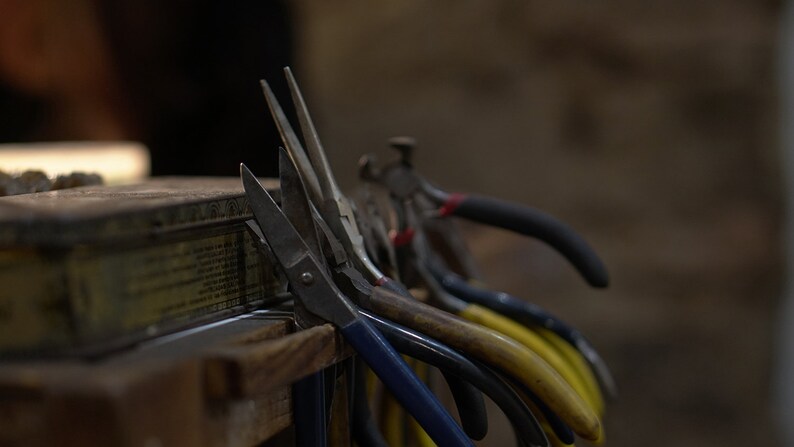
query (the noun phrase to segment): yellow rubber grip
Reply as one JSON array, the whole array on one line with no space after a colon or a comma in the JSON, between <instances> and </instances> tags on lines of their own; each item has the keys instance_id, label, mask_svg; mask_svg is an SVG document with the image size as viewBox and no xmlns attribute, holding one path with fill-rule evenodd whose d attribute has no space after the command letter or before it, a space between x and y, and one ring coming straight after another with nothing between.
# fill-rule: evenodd
<instances>
[{"instance_id":1,"label":"yellow rubber grip","mask_svg":"<svg viewBox=\"0 0 794 447\"><path fill-rule=\"evenodd\" d=\"M468 306L459 313L460 316L506 335L521 343L541 357L566 380L571 387L589 404L592 410L599 414L597 399L589 389L587 385L566 358L552 345L545 339L525 326L511 319L482 306L472 304Z\"/></svg>"},{"instance_id":2,"label":"yellow rubber grip","mask_svg":"<svg viewBox=\"0 0 794 447\"><path fill-rule=\"evenodd\" d=\"M405 413L403 409L390 392L385 391L382 400L383 436L389 446L406 445L406 440L404 431L405 423Z\"/></svg>"},{"instance_id":3,"label":"yellow rubber grip","mask_svg":"<svg viewBox=\"0 0 794 447\"><path fill-rule=\"evenodd\" d=\"M578 351L566 341L561 338L555 333L544 328L539 328L535 331L558 351L562 357L566 359L573 369L580 377L584 383L592 398L591 403L599 416L600 418L604 416L606 406L604 396L593 371L579 351Z\"/></svg>"}]
</instances>

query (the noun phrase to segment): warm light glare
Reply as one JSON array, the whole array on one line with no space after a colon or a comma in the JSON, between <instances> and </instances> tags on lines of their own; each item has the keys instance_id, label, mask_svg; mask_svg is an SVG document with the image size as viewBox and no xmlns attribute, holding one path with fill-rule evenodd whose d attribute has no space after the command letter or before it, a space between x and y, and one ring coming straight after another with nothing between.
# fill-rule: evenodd
<instances>
[{"instance_id":1,"label":"warm light glare","mask_svg":"<svg viewBox=\"0 0 794 447\"><path fill-rule=\"evenodd\" d=\"M61 142L57 143L0 144L0 170L12 174L30 170L40 170L51 177L74 172L97 173L102 176L106 184L121 184L135 182L150 175L150 157L148 149L143 144L132 142Z\"/></svg>"}]
</instances>

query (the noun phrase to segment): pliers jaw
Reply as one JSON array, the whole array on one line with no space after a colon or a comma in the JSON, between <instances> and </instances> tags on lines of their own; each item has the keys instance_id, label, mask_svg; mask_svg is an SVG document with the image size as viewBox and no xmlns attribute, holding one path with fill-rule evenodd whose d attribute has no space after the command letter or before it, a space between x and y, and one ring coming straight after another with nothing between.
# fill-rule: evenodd
<instances>
[{"instance_id":1,"label":"pliers jaw","mask_svg":"<svg viewBox=\"0 0 794 447\"><path fill-rule=\"evenodd\" d=\"M290 69L286 67L284 71L295 107L308 151L303 148L267 82L262 81L263 90L272 115L291 158L295 161L301 176L305 179L311 198L335 236L347 250L351 261L368 274L372 281L380 281L384 279L384 275L370 259L365 249L363 239L359 231L353 206L347 198L342 194L334 177L300 89Z\"/></svg>"},{"instance_id":2,"label":"pliers jaw","mask_svg":"<svg viewBox=\"0 0 794 447\"><path fill-rule=\"evenodd\" d=\"M416 172L410 164L399 158L379 170L368 163L364 179L376 182L387 188L393 196L405 202L410 201L420 202L420 198L432 205L422 211L427 215L444 216L453 215L491 226L498 227L541 240L553 248L569 261L572 265L592 287L601 288L608 287L609 277L605 265L597 254L584 239L565 223L537 209L489 197L471 194L450 193L438 188Z\"/></svg>"},{"instance_id":3,"label":"pliers jaw","mask_svg":"<svg viewBox=\"0 0 794 447\"><path fill-rule=\"evenodd\" d=\"M442 205L448 199L449 194L431 184L416 172L411 161L416 142L412 137L394 137L388 141L392 147L399 152L400 157L381 168L375 167L375 157L371 155L362 157L359 161L359 175L364 180L379 183L387 188L394 197L403 200L407 200L419 194L425 195L437 205Z\"/></svg>"},{"instance_id":4,"label":"pliers jaw","mask_svg":"<svg viewBox=\"0 0 794 447\"><path fill-rule=\"evenodd\" d=\"M254 215L271 250L281 266L293 292L309 312L327 321L339 326L347 325L358 316L355 309L327 275L320 260L316 259L308 245L278 206L275 201L246 166L241 163L241 175L244 188Z\"/></svg>"}]
</instances>

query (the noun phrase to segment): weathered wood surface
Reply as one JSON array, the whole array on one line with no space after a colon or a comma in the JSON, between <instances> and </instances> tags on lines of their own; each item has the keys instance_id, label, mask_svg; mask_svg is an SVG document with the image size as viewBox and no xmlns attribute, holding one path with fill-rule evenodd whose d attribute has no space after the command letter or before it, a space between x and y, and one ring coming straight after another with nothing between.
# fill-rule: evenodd
<instances>
[{"instance_id":1,"label":"weathered wood surface","mask_svg":"<svg viewBox=\"0 0 794 447\"><path fill-rule=\"evenodd\" d=\"M206 363L208 386L213 397L245 397L271 391L278 383L291 382L301 378L295 376L295 371L320 370L331 365L337 358L336 352L340 350L341 342L337 337L337 333L329 323L294 333L268 343L247 344L213 349L207 355Z\"/></svg>"},{"instance_id":2,"label":"weathered wood surface","mask_svg":"<svg viewBox=\"0 0 794 447\"><path fill-rule=\"evenodd\" d=\"M71 355L103 352L158 335L249 310L283 289L272 264L260 255L245 226L245 220L252 218L239 178L154 178L138 185L110 187L100 186L0 198L0 307L0 357ZM275 188L274 181L264 181L269 188Z\"/></svg>"},{"instance_id":3,"label":"weathered wood surface","mask_svg":"<svg viewBox=\"0 0 794 447\"><path fill-rule=\"evenodd\" d=\"M251 217L239 177L156 177L137 184L117 186L95 186L6 197L0 197L0 246L45 246L68 247L77 243L100 243L127 238L140 239L143 234L160 234L192 227L219 224ZM262 179L263 184L268 190L277 194L278 184L274 179Z\"/></svg>"},{"instance_id":4,"label":"weathered wood surface","mask_svg":"<svg viewBox=\"0 0 794 447\"><path fill-rule=\"evenodd\" d=\"M292 424L291 383L349 356L332 326L325 325L294 333L292 320L279 313L266 313L243 318L183 336L173 335L164 340L152 342L138 349L93 362L70 361L0 364L0 445L19 446L107 446L175 445L184 446L248 446L260 443Z\"/></svg>"}]
</instances>

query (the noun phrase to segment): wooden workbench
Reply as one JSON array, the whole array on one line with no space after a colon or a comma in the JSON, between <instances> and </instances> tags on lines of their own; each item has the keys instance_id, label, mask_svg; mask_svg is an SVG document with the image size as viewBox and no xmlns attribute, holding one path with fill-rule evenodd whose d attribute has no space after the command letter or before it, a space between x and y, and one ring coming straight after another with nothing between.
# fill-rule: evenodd
<instances>
[{"instance_id":1,"label":"wooden workbench","mask_svg":"<svg viewBox=\"0 0 794 447\"><path fill-rule=\"evenodd\" d=\"M258 312L153 340L132 349L99 359L0 363L0 445L7 446L225 446L252 446L267 440L292 424L291 384L349 356L335 329L329 324L295 332L292 318L282 312Z\"/></svg>"},{"instance_id":2,"label":"wooden workbench","mask_svg":"<svg viewBox=\"0 0 794 447\"><path fill-rule=\"evenodd\" d=\"M137 185L97 186L0 198L0 446L247 446L259 444L292 424L291 384L348 356L335 330L329 324L298 331L290 313L264 310L284 294L286 285L273 261L261 251L246 229L246 221L252 217L239 178L150 178ZM264 181L270 192L279 197L276 182Z\"/></svg>"}]
</instances>

